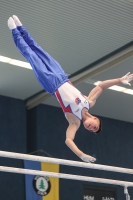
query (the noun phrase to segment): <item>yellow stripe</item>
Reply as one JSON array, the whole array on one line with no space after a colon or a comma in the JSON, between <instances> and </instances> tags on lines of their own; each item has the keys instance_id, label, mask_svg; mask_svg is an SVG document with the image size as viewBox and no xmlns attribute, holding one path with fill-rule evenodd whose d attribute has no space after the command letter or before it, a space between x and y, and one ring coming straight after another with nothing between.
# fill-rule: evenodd
<instances>
[{"instance_id":1,"label":"yellow stripe","mask_svg":"<svg viewBox=\"0 0 133 200\"><path fill-rule=\"evenodd\" d=\"M45 196L41 199L43 200L59 200L59 178L57 178L49 177L51 185L51 189L49 193ZM44 171L55 172L59 172L59 164L43 163L41 163L41 170Z\"/></svg>"}]
</instances>

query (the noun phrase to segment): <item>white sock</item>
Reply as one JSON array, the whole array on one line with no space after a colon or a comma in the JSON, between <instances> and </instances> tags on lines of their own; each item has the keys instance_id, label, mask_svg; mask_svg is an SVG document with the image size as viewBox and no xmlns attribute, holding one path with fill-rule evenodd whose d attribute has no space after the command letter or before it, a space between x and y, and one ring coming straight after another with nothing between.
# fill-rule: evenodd
<instances>
[{"instance_id":1,"label":"white sock","mask_svg":"<svg viewBox=\"0 0 133 200\"><path fill-rule=\"evenodd\" d=\"M13 18L11 17L8 19L8 23L7 21L9 29L11 30L16 28L16 24L14 22Z\"/></svg>"},{"instance_id":2,"label":"white sock","mask_svg":"<svg viewBox=\"0 0 133 200\"><path fill-rule=\"evenodd\" d=\"M13 15L13 19L17 27L18 26L22 26L22 24L19 19L16 15Z\"/></svg>"}]
</instances>

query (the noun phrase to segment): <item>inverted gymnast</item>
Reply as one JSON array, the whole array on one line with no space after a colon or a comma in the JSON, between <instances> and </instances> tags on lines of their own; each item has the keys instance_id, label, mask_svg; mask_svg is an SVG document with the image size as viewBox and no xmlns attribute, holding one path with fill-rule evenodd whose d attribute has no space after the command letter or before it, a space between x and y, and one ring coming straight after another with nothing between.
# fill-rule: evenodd
<instances>
[{"instance_id":1,"label":"inverted gymnast","mask_svg":"<svg viewBox=\"0 0 133 200\"><path fill-rule=\"evenodd\" d=\"M21 54L25 57L32 67L37 79L45 90L49 93L55 96L59 102L62 109L69 124L66 133L66 139L65 143L75 154L85 162L95 162L96 160L95 158L85 154L75 145L74 140L76 133L79 128L82 120L85 129L86 129L97 134L101 131L101 120L95 116L92 115L87 111L94 106L96 102L96 100L103 91L103 90L115 85L124 83L122 84L130 85L129 82L133 80L133 74L128 73L121 78L114 79L108 80L101 82L89 93L88 97L83 95L79 90L74 87L61 67L59 63L40 47L23 26L17 16L14 15L8 19L8 26L12 33L13 39L15 44L19 50Z\"/></svg>"}]
</instances>

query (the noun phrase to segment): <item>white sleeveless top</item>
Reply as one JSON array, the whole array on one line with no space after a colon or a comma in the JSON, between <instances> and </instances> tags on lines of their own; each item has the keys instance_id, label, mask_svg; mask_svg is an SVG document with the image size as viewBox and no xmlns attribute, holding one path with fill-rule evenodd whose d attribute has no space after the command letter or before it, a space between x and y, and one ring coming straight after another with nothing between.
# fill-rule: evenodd
<instances>
[{"instance_id":1,"label":"white sleeveless top","mask_svg":"<svg viewBox=\"0 0 133 200\"><path fill-rule=\"evenodd\" d=\"M77 117L78 119L82 120L82 112L83 108L87 108L85 109L89 110L89 102L80 91L71 84L71 82L66 82L58 88L55 92L55 95L61 106L64 113L71 113Z\"/></svg>"}]
</instances>

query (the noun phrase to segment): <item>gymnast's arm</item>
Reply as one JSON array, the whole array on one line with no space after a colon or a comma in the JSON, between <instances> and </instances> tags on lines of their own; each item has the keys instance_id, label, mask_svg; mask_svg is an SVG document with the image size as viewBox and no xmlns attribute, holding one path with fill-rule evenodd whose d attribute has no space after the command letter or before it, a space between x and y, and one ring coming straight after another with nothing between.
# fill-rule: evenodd
<instances>
[{"instance_id":1,"label":"gymnast's arm","mask_svg":"<svg viewBox=\"0 0 133 200\"><path fill-rule=\"evenodd\" d=\"M71 124L70 122L66 132L66 141L65 142L68 147L79 157L81 157L83 154L83 152L79 150L77 146L75 144L73 140L74 140L76 133L76 132L79 128L80 124L80 122L78 123L72 122Z\"/></svg>"},{"instance_id":2,"label":"gymnast's arm","mask_svg":"<svg viewBox=\"0 0 133 200\"><path fill-rule=\"evenodd\" d=\"M133 74L130 74L130 72L128 73L124 76L120 78L115 79L107 80L101 82L93 89L91 91L88 96L88 100L90 103L90 107L93 107L95 105L96 101L96 99L100 96L104 89L106 89L114 85L123 84L121 83L128 85L132 85L129 82L133 80Z\"/></svg>"},{"instance_id":3,"label":"gymnast's arm","mask_svg":"<svg viewBox=\"0 0 133 200\"><path fill-rule=\"evenodd\" d=\"M75 144L73 140L74 140L76 132L78 129L80 125L80 123L69 123L69 125L66 132L66 140L65 142L68 147L80 158L85 162L94 162L97 160L89 155L85 154L80 150L78 148Z\"/></svg>"}]
</instances>

